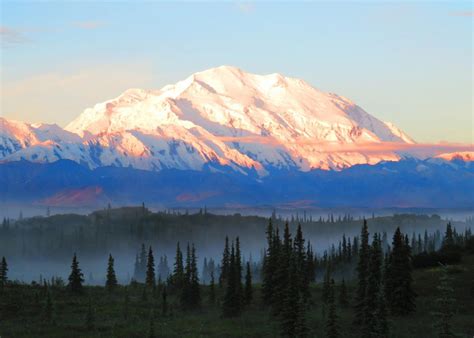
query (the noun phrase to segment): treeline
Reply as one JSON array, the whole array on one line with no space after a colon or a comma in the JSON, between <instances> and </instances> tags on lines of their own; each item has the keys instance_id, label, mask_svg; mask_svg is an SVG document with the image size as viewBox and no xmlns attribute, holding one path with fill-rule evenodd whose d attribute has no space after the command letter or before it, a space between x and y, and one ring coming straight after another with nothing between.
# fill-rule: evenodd
<instances>
[{"instance_id":1,"label":"treeline","mask_svg":"<svg viewBox=\"0 0 474 338\"><path fill-rule=\"evenodd\" d=\"M95 212L87 216L71 214L13 220L4 219L0 228L0 246L4 255L14 256L18 259L46 260L64 263L64 257L69 257L72 251L80 254L83 259L105 257L110 252L118 252L133 255L143 242L148 246L160 247L160 251L170 256L174 250L174 243L190 241L200 248L204 256L216 258L220 250L218 245L226 235L232 237L238 236L245 245L246 255L249 251L260 255L261 244L265 241L264 231L267 225L267 219L255 216L229 215L214 215L204 210L195 214L162 212L154 214L143 206L115 209L109 208ZM349 214L339 215L330 214L325 218L315 219L303 214L286 218L273 214L272 223L282 229L287 222L291 232L295 233L299 223L307 239L311 240L319 252L326 242L333 243L343 233L352 238L357 235L361 221ZM388 217L374 217L370 224L375 227L377 232L392 234L398 225L408 233L417 232L426 229L431 233L444 227L446 222L438 216L414 215L395 215ZM470 225L465 222L455 222L456 227L463 230Z\"/></svg>"}]
</instances>

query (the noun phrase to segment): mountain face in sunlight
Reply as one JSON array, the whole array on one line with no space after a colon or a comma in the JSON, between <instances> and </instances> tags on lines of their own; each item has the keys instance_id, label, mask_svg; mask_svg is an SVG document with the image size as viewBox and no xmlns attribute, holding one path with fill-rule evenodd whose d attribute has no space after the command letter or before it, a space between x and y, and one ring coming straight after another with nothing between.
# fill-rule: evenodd
<instances>
[{"instance_id":1,"label":"mountain face in sunlight","mask_svg":"<svg viewBox=\"0 0 474 338\"><path fill-rule=\"evenodd\" d=\"M63 129L56 125L32 125L0 118L0 161L5 162L21 160L44 163L65 159L74 161L92 169L105 166L127 167L155 171L166 169L221 171L225 168L242 173L256 172L261 178L275 169L306 171L317 168L338 170L358 164L373 164L383 161L397 161L401 156L385 144L414 144L413 140L391 123L380 121L349 100L335 94L321 92L302 80L285 77L279 74L259 75L247 73L235 67L222 66L194 74L182 81L155 91L129 89L116 98L87 109Z\"/></svg>"}]
</instances>

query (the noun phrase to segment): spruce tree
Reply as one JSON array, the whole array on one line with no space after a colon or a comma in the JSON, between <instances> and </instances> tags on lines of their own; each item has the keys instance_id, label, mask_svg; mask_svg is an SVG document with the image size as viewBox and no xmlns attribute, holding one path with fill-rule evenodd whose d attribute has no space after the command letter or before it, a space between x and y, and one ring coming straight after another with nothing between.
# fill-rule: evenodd
<instances>
[{"instance_id":1,"label":"spruce tree","mask_svg":"<svg viewBox=\"0 0 474 338\"><path fill-rule=\"evenodd\" d=\"M245 304L249 305L252 301L253 295L252 282L252 278L250 266L250 262L247 262L246 266L245 285L244 294Z\"/></svg>"},{"instance_id":2,"label":"spruce tree","mask_svg":"<svg viewBox=\"0 0 474 338\"><path fill-rule=\"evenodd\" d=\"M83 274L80 268L79 267L79 262L78 262L76 254L74 252L74 254L71 266L71 272L68 278L68 289L73 293L78 294L82 293L83 288L82 284L84 281Z\"/></svg>"},{"instance_id":3,"label":"spruce tree","mask_svg":"<svg viewBox=\"0 0 474 338\"><path fill-rule=\"evenodd\" d=\"M111 254L109 254L107 270L106 279L106 289L110 291L112 291L116 288L118 284L114 268L114 259Z\"/></svg>"},{"instance_id":4,"label":"spruce tree","mask_svg":"<svg viewBox=\"0 0 474 338\"><path fill-rule=\"evenodd\" d=\"M0 289L3 289L6 284L7 284L8 278L8 265L6 260L5 257L2 257L2 259L0 263Z\"/></svg>"},{"instance_id":5,"label":"spruce tree","mask_svg":"<svg viewBox=\"0 0 474 338\"><path fill-rule=\"evenodd\" d=\"M290 263L292 258L293 250L292 241L288 223L286 223L285 226L282 245L279 251L278 258L278 264L275 270L274 293L274 301L272 302L272 306L273 314L278 315L280 314L285 300L288 287L290 273Z\"/></svg>"},{"instance_id":6,"label":"spruce tree","mask_svg":"<svg viewBox=\"0 0 474 338\"><path fill-rule=\"evenodd\" d=\"M238 279L238 270L236 264L236 255L234 245L232 241L230 253L229 271L229 275L228 279L226 283L226 289L224 298L223 303L223 317L235 317L241 315L241 304L242 302L241 295L239 295L239 286L240 282Z\"/></svg>"},{"instance_id":7,"label":"spruce tree","mask_svg":"<svg viewBox=\"0 0 474 338\"><path fill-rule=\"evenodd\" d=\"M145 282L148 287L150 287L154 288L156 283L155 270L155 266L153 252L151 246L149 248L147 260L146 271L146 278Z\"/></svg>"},{"instance_id":8,"label":"spruce tree","mask_svg":"<svg viewBox=\"0 0 474 338\"><path fill-rule=\"evenodd\" d=\"M436 305L435 310L433 313L435 321L435 328L436 328L438 337L442 338L446 338L455 337L453 330L452 319L454 316L454 306L455 302L454 295L454 290L452 286L452 281L448 273L448 270L446 266L442 266L441 271L442 274L440 278L439 284L437 287L438 293L438 297L436 300Z\"/></svg>"},{"instance_id":9,"label":"spruce tree","mask_svg":"<svg viewBox=\"0 0 474 338\"><path fill-rule=\"evenodd\" d=\"M358 324L363 324L365 319L364 318L364 313L366 297L367 283L368 274L369 258L369 236L367 222L364 218L363 226L361 231L359 252L358 253L358 263L357 267L358 279L358 283L356 292L355 309L355 316L356 314L355 323Z\"/></svg>"},{"instance_id":10,"label":"spruce tree","mask_svg":"<svg viewBox=\"0 0 474 338\"><path fill-rule=\"evenodd\" d=\"M415 311L415 299L416 295L412 288L412 269L410 248L399 228L397 228L393 236L392 249L386 269L385 278L385 294L391 313L395 315L405 315Z\"/></svg>"},{"instance_id":11,"label":"spruce tree","mask_svg":"<svg viewBox=\"0 0 474 338\"><path fill-rule=\"evenodd\" d=\"M128 322L129 316L130 299L128 289L126 289L125 292L124 304L123 311L123 319Z\"/></svg>"},{"instance_id":12,"label":"spruce tree","mask_svg":"<svg viewBox=\"0 0 474 338\"><path fill-rule=\"evenodd\" d=\"M196 252L194 244L192 244L191 253L190 277L189 286L190 288L189 297L190 295L189 304L192 309L200 307L201 303L201 298L198 272Z\"/></svg>"},{"instance_id":13,"label":"spruce tree","mask_svg":"<svg viewBox=\"0 0 474 338\"><path fill-rule=\"evenodd\" d=\"M219 287L223 287L227 281L229 277L229 273L230 267L229 268L230 262L230 258L229 241L228 236L226 236L225 241L225 245L222 257L221 266L221 272L219 278Z\"/></svg>"},{"instance_id":14,"label":"spruce tree","mask_svg":"<svg viewBox=\"0 0 474 338\"><path fill-rule=\"evenodd\" d=\"M147 338L155 338L154 322L154 316L153 312L150 316L149 328L148 331Z\"/></svg>"},{"instance_id":15,"label":"spruce tree","mask_svg":"<svg viewBox=\"0 0 474 338\"><path fill-rule=\"evenodd\" d=\"M175 288L180 291L181 291L182 288L184 283L184 272L183 257L182 252L180 248L180 244L178 241L176 249L176 253L174 267L172 278L172 283Z\"/></svg>"},{"instance_id":16,"label":"spruce tree","mask_svg":"<svg viewBox=\"0 0 474 338\"><path fill-rule=\"evenodd\" d=\"M378 319L376 316L379 295L381 286L382 270L382 254L380 241L377 234L374 233L372 245L370 246L369 271L367 282L367 286L363 311L363 326L362 331L364 337L378 337L377 330L378 322L377 324Z\"/></svg>"},{"instance_id":17,"label":"spruce tree","mask_svg":"<svg viewBox=\"0 0 474 338\"><path fill-rule=\"evenodd\" d=\"M277 240L279 243L279 238L274 232L272 221L270 217L266 231L267 243L267 247L264 254L262 272L263 276L262 287L262 293L263 301L265 305L272 305L273 295L274 297L275 279L275 271L277 264L277 258L278 254L277 249Z\"/></svg>"},{"instance_id":18,"label":"spruce tree","mask_svg":"<svg viewBox=\"0 0 474 338\"><path fill-rule=\"evenodd\" d=\"M329 338L335 338L339 337L338 320L335 303L335 284L333 279L331 279L330 283L328 299L328 314L326 324L326 336Z\"/></svg>"},{"instance_id":19,"label":"spruce tree","mask_svg":"<svg viewBox=\"0 0 474 338\"><path fill-rule=\"evenodd\" d=\"M376 318L375 333L373 336L379 338L389 338L389 327L387 317L387 306L385 297L385 293L383 287L381 287L377 299L377 305L374 318Z\"/></svg>"},{"instance_id":20,"label":"spruce tree","mask_svg":"<svg viewBox=\"0 0 474 338\"><path fill-rule=\"evenodd\" d=\"M341 306L346 307L349 303L349 299L347 289L344 278L343 278L341 282L339 298L339 302Z\"/></svg>"}]
</instances>

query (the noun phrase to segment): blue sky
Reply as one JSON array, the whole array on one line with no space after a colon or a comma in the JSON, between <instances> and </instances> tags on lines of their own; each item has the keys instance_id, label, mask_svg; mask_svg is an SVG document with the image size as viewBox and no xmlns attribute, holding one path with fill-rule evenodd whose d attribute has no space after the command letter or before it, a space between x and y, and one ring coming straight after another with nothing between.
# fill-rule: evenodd
<instances>
[{"instance_id":1,"label":"blue sky","mask_svg":"<svg viewBox=\"0 0 474 338\"><path fill-rule=\"evenodd\" d=\"M55 122L63 126L86 108L117 95L129 87L158 88L185 78L194 72L225 64L234 65L247 71L263 74L276 72L303 79L320 89L346 96L380 119L393 122L419 142L448 141L474 143L474 128L472 102L472 45L473 11L471 2L401 2L397 3L357 2L273 2L238 3L234 2L60 2L27 2L6 0L1 3L1 89L2 95L1 114L6 117L35 122Z\"/></svg>"}]
</instances>

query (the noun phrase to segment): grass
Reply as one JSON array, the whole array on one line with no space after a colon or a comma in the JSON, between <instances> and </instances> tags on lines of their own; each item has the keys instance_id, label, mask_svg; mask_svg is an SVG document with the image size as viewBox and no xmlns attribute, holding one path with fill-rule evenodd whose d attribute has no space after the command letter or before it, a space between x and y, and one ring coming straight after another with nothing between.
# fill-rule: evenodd
<instances>
[{"instance_id":1,"label":"grass","mask_svg":"<svg viewBox=\"0 0 474 338\"><path fill-rule=\"evenodd\" d=\"M85 287L84 296L72 296L63 288L51 290L54 307L55 325L45 321L44 310L46 298L45 291L40 286L14 285L6 288L0 296L0 334L1 338L16 337L69 337L115 337L138 338L147 337L152 315L156 337L279 337L279 323L260 303L260 288L255 286L255 302L248 307L240 318L228 319L221 318L220 305L210 306L207 301L207 287L202 287L203 307L198 311L183 312L178 309L176 296L169 295L170 312L166 317L161 314L161 299L157 293L154 297L149 291L147 302L142 300L143 286L127 287L129 298L128 318L124 317L126 287L120 287L111 294L101 287ZM414 287L418 295L416 313L406 317L390 317L391 337L406 337L429 338L436 337L432 313L437 295L436 289L440 275L440 269L426 269L414 271ZM474 337L474 255L464 257L462 264L449 268L453 278L456 303L456 314L452 321L455 332L461 337ZM321 305L321 290L318 284L312 287L312 299L314 304L307 314L307 322L311 332L310 337L324 337L325 322ZM357 328L353 326L353 307L344 308L338 307L339 325L341 337L357 337ZM85 321L89 300L93 303L95 317L94 328L88 329ZM349 293L353 294L355 285L348 284ZM218 296L222 297L222 291Z\"/></svg>"}]
</instances>

